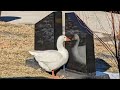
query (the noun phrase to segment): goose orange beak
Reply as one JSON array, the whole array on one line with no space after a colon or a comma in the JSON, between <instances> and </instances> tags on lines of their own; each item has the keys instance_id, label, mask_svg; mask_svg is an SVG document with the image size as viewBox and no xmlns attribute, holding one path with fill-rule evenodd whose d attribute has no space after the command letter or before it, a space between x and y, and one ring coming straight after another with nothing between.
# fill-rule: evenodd
<instances>
[{"instance_id":1,"label":"goose orange beak","mask_svg":"<svg viewBox=\"0 0 120 90\"><path fill-rule=\"evenodd\" d=\"M66 38L66 41L70 41L72 40L67 37Z\"/></svg>"}]
</instances>

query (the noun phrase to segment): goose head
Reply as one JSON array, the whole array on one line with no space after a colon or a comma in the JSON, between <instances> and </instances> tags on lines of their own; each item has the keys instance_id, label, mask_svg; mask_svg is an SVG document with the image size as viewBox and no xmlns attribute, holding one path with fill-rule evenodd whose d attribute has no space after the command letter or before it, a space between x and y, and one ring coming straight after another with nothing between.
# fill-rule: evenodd
<instances>
[{"instance_id":1,"label":"goose head","mask_svg":"<svg viewBox=\"0 0 120 90\"><path fill-rule=\"evenodd\" d=\"M67 36L63 35L62 35L58 37L58 41L62 41L60 42L65 41L71 41Z\"/></svg>"},{"instance_id":2,"label":"goose head","mask_svg":"<svg viewBox=\"0 0 120 90\"><path fill-rule=\"evenodd\" d=\"M78 47L80 40L79 36L77 35L79 34L74 34L73 38L71 39L76 41L74 46L77 47Z\"/></svg>"},{"instance_id":3,"label":"goose head","mask_svg":"<svg viewBox=\"0 0 120 90\"><path fill-rule=\"evenodd\" d=\"M65 49L63 45L63 42L66 41L71 41L69 38L64 35L62 35L58 37L57 44L57 49L60 50Z\"/></svg>"},{"instance_id":4,"label":"goose head","mask_svg":"<svg viewBox=\"0 0 120 90\"><path fill-rule=\"evenodd\" d=\"M74 38L73 36L72 40L80 40L79 36L77 35L79 34L74 34Z\"/></svg>"}]
</instances>

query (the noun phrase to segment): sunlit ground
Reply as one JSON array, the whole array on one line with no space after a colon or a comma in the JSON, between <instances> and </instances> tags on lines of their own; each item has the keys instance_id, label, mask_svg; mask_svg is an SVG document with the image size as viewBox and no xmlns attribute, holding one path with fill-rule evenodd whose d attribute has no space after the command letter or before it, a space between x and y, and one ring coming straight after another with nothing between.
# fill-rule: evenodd
<instances>
[{"instance_id":1,"label":"sunlit ground","mask_svg":"<svg viewBox=\"0 0 120 90\"><path fill-rule=\"evenodd\" d=\"M3 22L0 22L0 77L32 77L41 77L39 76L47 77L51 77L51 75L40 69L35 69L31 67L26 66L25 63L26 59L27 59L32 56L28 53L29 50L33 50L34 48L34 25L27 25L21 24L17 25ZM111 68L108 69L108 71L113 72L118 72L117 66L114 60L107 60L110 58L104 59L106 58L102 58L110 65L111 65ZM103 52L106 53L104 52L108 53L103 47L102 49L102 45L99 43L95 41L95 42L95 47L97 46L97 49L95 48L96 56ZM111 48L113 47L112 45ZM96 46L96 42L97 44Z\"/></svg>"},{"instance_id":2,"label":"sunlit ground","mask_svg":"<svg viewBox=\"0 0 120 90\"><path fill-rule=\"evenodd\" d=\"M42 69L36 69L29 67L25 65L25 60L30 57L32 56L28 53L29 50L33 50L34 42L34 25L25 25L21 24L17 25L10 24L8 23L0 22L0 77L25 77L29 76L33 77L35 76L39 77L40 76L49 77L51 76L47 73L40 70Z\"/></svg>"}]
</instances>

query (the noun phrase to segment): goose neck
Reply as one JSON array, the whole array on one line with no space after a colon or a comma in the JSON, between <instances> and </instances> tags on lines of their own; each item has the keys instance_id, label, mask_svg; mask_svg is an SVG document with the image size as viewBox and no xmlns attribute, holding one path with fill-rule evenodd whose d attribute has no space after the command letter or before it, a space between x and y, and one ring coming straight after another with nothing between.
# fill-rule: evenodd
<instances>
[{"instance_id":1,"label":"goose neck","mask_svg":"<svg viewBox=\"0 0 120 90\"><path fill-rule=\"evenodd\" d=\"M61 51L65 49L65 47L63 45L64 41L60 40L58 40L57 43L57 47L58 51Z\"/></svg>"},{"instance_id":2,"label":"goose neck","mask_svg":"<svg viewBox=\"0 0 120 90\"><path fill-rule=\"evenodd\" d=\"M76 42L75 45L76 46L78 47L80 40L78 38Z\"/></svg>"}]
</instances>

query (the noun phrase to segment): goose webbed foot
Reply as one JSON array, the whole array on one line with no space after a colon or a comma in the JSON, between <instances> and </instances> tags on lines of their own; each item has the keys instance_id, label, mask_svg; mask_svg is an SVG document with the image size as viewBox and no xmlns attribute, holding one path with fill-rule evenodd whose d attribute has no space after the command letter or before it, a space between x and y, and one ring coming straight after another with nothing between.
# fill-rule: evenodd
<instances>
[{"instance_id":1,"label":"goose webbed foot","mask_svg":"<svg viewBox=\"0 0 120 90\"><path fill-rule=\"evenodd\" d=\"M52 78L55 79L63 79L64 77L64 75L58 76L55 75L54 70L52 70Z\"/></svg>"}]
</instances>

